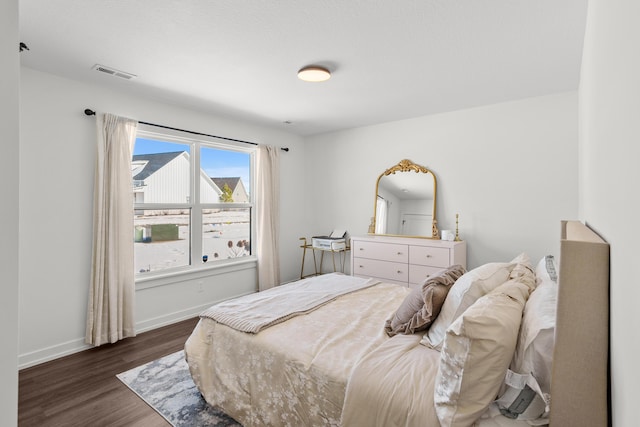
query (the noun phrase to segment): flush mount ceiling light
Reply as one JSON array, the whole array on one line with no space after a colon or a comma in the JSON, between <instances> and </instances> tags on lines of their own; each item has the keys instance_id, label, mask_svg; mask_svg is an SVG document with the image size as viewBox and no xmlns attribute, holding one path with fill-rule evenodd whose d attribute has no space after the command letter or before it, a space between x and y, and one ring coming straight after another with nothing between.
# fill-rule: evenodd
<instances>
[{"instance_id":1,"label":"flush mount ceiling light","mask_svg":"<svg viewBox=\"0 0 640 427\"><path fill-rule=\"evenodd\" d=\"M318 66L314 65L312 66L308 66L301 68L298 72L298 78L304 81L309 82L320 82L328 80L332 76L328 69Z\"/></svg>"}]
</instances>

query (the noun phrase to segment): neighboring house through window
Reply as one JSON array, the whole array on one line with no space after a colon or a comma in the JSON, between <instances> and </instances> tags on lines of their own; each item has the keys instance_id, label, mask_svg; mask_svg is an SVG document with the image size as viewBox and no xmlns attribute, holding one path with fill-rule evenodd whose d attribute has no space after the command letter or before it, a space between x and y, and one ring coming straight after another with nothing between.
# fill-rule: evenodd
<instances>
[{"instance_id":1,"label":"neighboring house through window","mask_svg":"<svg viewBox=\"0 0 640 427\"><path fill-rule=\"evenodd\" d=\"M221 142L169 134L160 134L139 130L134 149L131 165L134 196L134 226L135 270L138 275L166 271L187 271L234 260L240 257L250 256L253 227L253 196L250 191L253 172L255 147L226 142Z\"/></svg>"}]
</instances>

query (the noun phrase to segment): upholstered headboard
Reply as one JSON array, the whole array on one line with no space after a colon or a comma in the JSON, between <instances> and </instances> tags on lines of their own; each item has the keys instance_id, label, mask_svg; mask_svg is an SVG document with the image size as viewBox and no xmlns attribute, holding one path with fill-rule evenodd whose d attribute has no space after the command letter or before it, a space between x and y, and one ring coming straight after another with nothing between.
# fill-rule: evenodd
<instances>
[{"instance_id":1,"label":"upholstered headboard","mask_svg":"<svg viewBox=\"0 0 640 427\"><path fill-rule=\"evenodd\" d=\"M562 221L559 285L557 311L556 338L552 370L550 427L590 426L605 427L609 424L608 397L609 321L609 245L587 226L577 221Z\"/></svg>"}]
</instances>

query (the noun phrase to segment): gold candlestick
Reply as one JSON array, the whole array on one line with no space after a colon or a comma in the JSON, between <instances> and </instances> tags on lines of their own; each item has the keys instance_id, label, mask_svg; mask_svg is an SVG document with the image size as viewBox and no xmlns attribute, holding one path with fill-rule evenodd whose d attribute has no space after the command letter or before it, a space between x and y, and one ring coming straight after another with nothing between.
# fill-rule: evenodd
<instances>
[{"instance_id":1,"label":"gold candlestick","mask_svg":"<svg viewBox=\"0 0 640 427\"><path fill-rule=\"evenodd\" d=\"M368 229L368 234L374 234L375 232L375 218L373 217L371 217L371 221L369 226Z\"/></svg>"},{"instance_id":2,"label":"gold candlestick","mask_svg":"<svg viewBox=\"0 0 640 427\"><path fill-rule=\"evenodd\" d=\"M459 214L456 214L456 224L455 237L454 241L461 241L461 239L459 237Z\"/></svg>"}]
</instances>

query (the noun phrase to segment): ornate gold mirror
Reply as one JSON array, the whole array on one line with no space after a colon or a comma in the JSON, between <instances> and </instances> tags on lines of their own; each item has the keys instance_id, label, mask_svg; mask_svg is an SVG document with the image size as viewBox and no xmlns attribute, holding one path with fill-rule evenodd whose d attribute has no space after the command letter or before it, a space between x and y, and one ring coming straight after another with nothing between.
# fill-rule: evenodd
<instances>
[{"instance_id":1,"label":"ornate gold mirror","mask_svg":"<svg viewBox=\"0 0 640 427\"><path fill-rule=\"evenodd\" d=\"M404 159L394 166L384 171L379 177L376 183L376 198L374 206L374 213L368 233L374 234L434 238L438 238L438 234L436 214L436 197L437 187L436 178L433 172L422 166L415 164L409 160Z\"/></svg>"}]
</instances>

